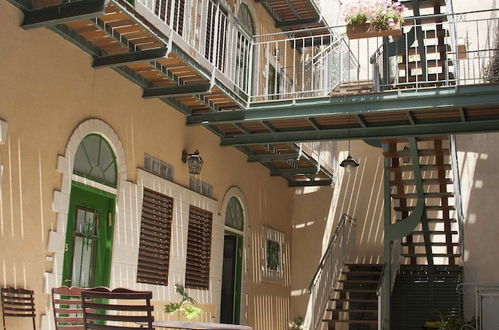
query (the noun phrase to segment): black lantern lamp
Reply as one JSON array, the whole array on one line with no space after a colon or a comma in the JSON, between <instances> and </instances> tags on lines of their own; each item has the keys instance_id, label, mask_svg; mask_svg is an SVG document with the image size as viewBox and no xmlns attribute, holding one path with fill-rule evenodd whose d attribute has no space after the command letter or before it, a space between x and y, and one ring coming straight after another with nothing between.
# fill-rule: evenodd
<instances>
[{"instance_id":1,"label":"black lantern lamp","mask_svg":"<svg viewBox=\"0 0 499 330\"><path fill-rule=\"evenodd\" d=\"M345 168L346 171L349 172L353 169L359 166L359 163L352 158L350 154L350 118L349 116L348 129L348 154L347 158L343 160L340 164L341 167Z\"/></svg>"},{"instance_id":2,"label":"black lantern lamp","mask_svg":"<svg viewBox=\"0 0 499 330\"><path fill-rule=\"evenodd\" d=\"M197 175L200 174L204 162L200 156L198 150L196 150L192 153L188 153L184 150L183 149L182 156L182 162L186 163L187 161L189 173L193 175Z\"/></svg>"},{"instance_id":3,"label":"black lantern lamp","mask_svg":"<svg viewBox=\"0 0 499 330\"><path fill-rule=\"evenodd\" d=\"M408 146L406 144L403 149L403 153L402 160L404 164L406 164L410 163L411 159L410 150Z\"/></svg>"}]
</instances>

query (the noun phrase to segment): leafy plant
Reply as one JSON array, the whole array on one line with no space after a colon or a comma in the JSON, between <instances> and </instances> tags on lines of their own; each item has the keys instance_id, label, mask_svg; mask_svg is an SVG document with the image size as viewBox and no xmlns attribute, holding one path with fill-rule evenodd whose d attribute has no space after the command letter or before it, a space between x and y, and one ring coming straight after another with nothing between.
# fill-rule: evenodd
<instances>
[{"instance_id":1,"label":"leafy plant","mask_svg":"<svg viewBox=\"0 0 499 330\"><path fill-rule=\"evenodd\" d=\"M372 31L377 31L389 29L393 29L402 18L402 13L406 8L399 2L392 3L392 0L351 0L344 6L343 14L346 22L350 25L357 25L370 22Z\"/></svg>"},{"instance_id":2,"label":"leafy plant","mask_svg":"<svg viewBox=\"0 0 499 330\"><path fill-rule=\"evenodd\" d=\"M304 326L304 318L300 316L296 318L291 322L290 323L290 329L293 330L302 330Z\"/></svg>"},{"instance_id":3,"label":"leafy plant","mask_svg":"<svg viewBox=\"0 0 499 330\"><path fill-rule=\"evenodd\" d=\"M165 313L173 314L177 311L183 313L185 317L189 320L195 319L202 313L202 309L196 306L195 300L188 295L183 285L178 283L175 286L175 290L178 294L182 296L180 302L176 303L172 303L165 305L164 309Z\"/></svg>"},{"instance_id":4,"label":"leafy plant","mask_svg":"<svg viewBox=\"0 0 499 330\"><path fill-rule=\"evenodd\" d=\"M460 317L452 316L448 316L444 315L439 311L440 320L436 321L429 321L425 322L424 326L434 328L441 330L460 330L466 325L470 326L475 326L476 322L474 316L470 321L466 321Z\"/></svg>"}]
</instances>

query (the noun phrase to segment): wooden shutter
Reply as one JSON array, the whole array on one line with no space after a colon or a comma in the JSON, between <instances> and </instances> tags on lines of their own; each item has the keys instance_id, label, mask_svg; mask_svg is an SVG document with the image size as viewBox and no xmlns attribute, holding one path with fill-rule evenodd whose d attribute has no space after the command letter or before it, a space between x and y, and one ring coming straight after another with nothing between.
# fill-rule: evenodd
<instances>
[{"instance_id":1,"label":"wooden shutter","mask_svg":"<svg viewBox=\"0 0 499 330\"><path fill-rule=\"evenodd\" d=\"M204 289L209 289L209 276L210 268L211 246L212 218L213 217L211 212L195 207L191 205L189 212L189 221L188 230L187 249L185 287L187 288Z\"/></svg>"},{"instance_id":2,"label":"wooden shutter","mask_svg":"<svg viewBox=\"0 0 499 330\"><path fill-rule=\"evenodd\" d=\"M140 235L139 255L137 277L137 282L164 285L168 285L169 256L170 252L171 236L171 228L173 204L173 198L148 189L144 188L143 194L142 219Z\"/></svg>"}]
</instances>

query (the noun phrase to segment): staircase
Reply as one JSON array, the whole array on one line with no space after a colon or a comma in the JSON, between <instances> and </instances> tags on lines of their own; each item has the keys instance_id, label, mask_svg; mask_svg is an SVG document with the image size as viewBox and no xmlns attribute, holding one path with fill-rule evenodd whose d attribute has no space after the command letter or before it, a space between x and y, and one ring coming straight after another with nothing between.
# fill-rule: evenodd
<instances>
[{"instance_id":1,"label":"staircase","mask_svg":"<svg viewBox=\"0 0 499 330\"><path fill-rule=\"evenodd\" d=\"M376 293L381 274L382 265L378 264L367 264L347 263L344 267L336 288L333 291L329 306L326 311L326 317L322 320L328 324L328 329L342 329L359 330L364 329L368 330L373 329L377 329L378 303L378 299Z\"/></svg>"},{"instance_id":2,"label":"staircase","mask_svg":"<svg viewBox=\"0 0 499 330\"><path fill-rule=\"evenodd\" d=\"M447 52L451 51L450 44L450 33L448 27L446 16L437 16L445 12L446 0L409 0L401 2L408 8L407 13L409 14L404 23L406 27L413 26L409 33L414 35L414 41L408 48L407 52L398 57L398 70L397 83L410 87L414 87L414 85L423 83L424 87L446 85L455 79L454 75L453 61L447 56ZM410 17L424 16L420 19L414 19Z\"/></svg>"},{"instance_id":3,"label":"staircase","mask_svg":"<svg viewBox=\"0 0 499 330\"><path fill-rule=\"evenodd\" d=\"M425 210L426 214L413 232L404 238L402 244L403 250L402 255L405 259L405 264L416 265L436 264L453 266L457 264L460 258L457 220L454 216L455 210L455 200L452 188L452 168L448 138L444 135L426 138L421 138L417 140L419 164L421 171L424 190ZM391 159L391 166L385 169L391 173L391 196L394 202L397 221L405 219L415 207L417 196L415 189L415 181L412 172L412 165L406 140L384 140L383 142L388 144L388 151L384 151L384 157Z\"/></svg>"}]
</instances>

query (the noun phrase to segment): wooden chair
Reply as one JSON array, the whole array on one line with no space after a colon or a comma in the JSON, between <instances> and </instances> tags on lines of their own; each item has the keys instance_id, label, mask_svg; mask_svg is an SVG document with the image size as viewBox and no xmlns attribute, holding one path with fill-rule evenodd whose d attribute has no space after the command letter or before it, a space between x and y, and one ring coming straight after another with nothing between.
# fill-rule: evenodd
<instances>
[{"instance_id":1,"label":"wooden chair","mask_svg":"<svg viewBox=\"0 0 499 330\"><path fill-rule=\"evenodd\" d=\"M79 330L84 330L83 317L83 309L82 304L81 289L77 287L72 287L63 286L52 289L52 303L56 330L64 330L68 329Z\"/></svg>"},{"instance_id":2,"label":"wooden chair","mask_svg":"<svg viewBox=\"0 0 499 330\"><path fill-rule=\"evenodd\" d=\"M35 321L36 313L35 315L34 295L34 291L30 290L23 289L9 288L1 288L0 292L2 304L2 314L3 320L4 330L6 330L5 319L7 317L27 317L32 318L33 325L33 329L37 330L36 329Z\"/></svg>"},{"instance_id":3,"label":"wooden chair","mask_svg":"<svg viewBox=\"0 0 499 330\"><path fill-rule=\"evenodd\" d=\"M153 308L151 304L152 294L150 291L135 291L122 288L118 288L111 291L107 288L101 287L90 289L82 289L84 329L154 329L152 325L154 318L152 314Z\"/></svg>"}]
</instances>

